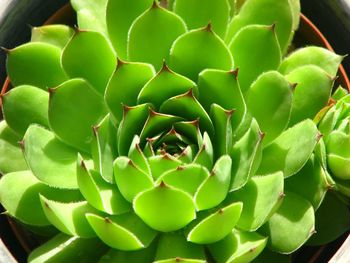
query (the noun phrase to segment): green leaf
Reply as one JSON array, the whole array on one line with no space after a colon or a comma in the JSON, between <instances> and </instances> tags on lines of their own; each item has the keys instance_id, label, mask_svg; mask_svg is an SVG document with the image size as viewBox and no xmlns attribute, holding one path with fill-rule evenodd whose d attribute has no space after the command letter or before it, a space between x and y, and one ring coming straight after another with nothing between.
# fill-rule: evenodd
<instances>
[{"instance_id":1,"label":"green leaf","mask_svg":"<svg viewBox=\"0 0 350 263\"><path fill-rule=\"evenodd\" d=\"M205 167L209 170L211 170L213 165L214 159L214 151L212 143L209 136L207 132L205 132L203 136L203 141L199 143L199 148L198 152L193 161L193 162L201 165Z\"/></svg>"},{"instance_id":2,"label":"green leaf","mask_svg":"<svg viewBox=\"0 0 350 263\"><path fill-rule=\"evenodd\" d=\"M226 155L222 155L216 162L211 172L209 177L201 184L196 193L194 198L197 210L205 210L216 206L220 204L225 198L228 192L230 184L231 174L231 168L232 162L230 156Z\"/></svg>"},{"instance_id":3,"label":"green leaf","mask_svg":"<svg viewBox=\"0 0 350 263\"><path fill-rule=\"evenodd\" d=\"M293 31L297 30L299 26L300 22L301 8L300 0L289 0L291 8L293 21Z\"/></svg>"},{"instance_id":4,"label":"green leaf","mask_svg":"<svg viewBox=\"0 0 350 263\"><path fill-rule=\"evenodd\" d=\"M98 213L98 211L92 207L85 201L76 202L70 203L65 203L53 201L46 198L42 195L40 195L40 199L43 210L49 222L62 232L66 234L80 237L84 238L88 238L96 236L95 232L93 230L84 216L88 213Z\"/></svg>"},{"instance_id":5,"label":"green leaf","mask_svg":"<svg viewBox=\"0 0 350 263\"><path fill-rule=\"evenodd\" d=\"M237 224L237 227L246 231L254 231L264 224L277 209L283 200L283 185L284 185L282 172L277 172L277 173L261 176L256 176L251 178L244 187L236 191L231 192L229 195L229 200L239 201L243 203L243 210L240 218Z\"/></svg>"},{"instance_id":6,"label":"green leaf","mask_svg":"<svg viewBox=\"0 0 350 263\"><path fill-rule=\"evenodd\" d=\"M132 160L135 164L137 166L144 172L148 174L151 174L150 166L147 159L142 150L140 146L140 139L138 135L135 135L135 136L131 144L128 154L128 158Z\"/></svg>"},{"instance_id":7,"label":"green leaf","mask_svg":"<svg viewBox=\"0 0 350 263\"><path fill-rule=\"evenodd\" d=\"M237 70L231 71L227 71L211 69L204 69L199 75L198 85L199 93L199 101L206 111L209 112L212 104L215 103L226 109L234 109L234 112L231 118L232 128L235 132L242 122L247 110L245 102L237 80Z\"/></svg>"},{"instance_id":8,"label":"green leaf","mask_svg":"<svg viewBox=\"0 0 350 263\"><path fill-rule=\"evenodd\" d=\"M189 263L202 263L206 262L205 259L205 254L203 246L202 246L188 242L186 240L182 233L174 232L176 233L167 233L160 236L157 249L154 263L172 263L178 259L182 262Z\"/></svg>"},{"instance_id":9,"label":"green leaf","mask_svg":"<svg viewBox=\"0 0 350 263\"><path fill-rule=\"evenodd\" d=\"M49 197L53 199L67 201L67 202L79 199L81 198L79 191L67 190L62 190L50 187L42 183L29 171L22 171L18 172L9 173L3 176L0 181L0 201L1 203L9 214L25 224L36 226L46 226L50 224L43 211L40 203L39 194Z\"/></svg>"},{"instance_id":10,"label":"green leaf","mask_svg":"<svg viewBox=\"0 0 350 263\"><path fill-rule=\"evenodd\" d=\"M185 164L187 165L182 165L172 170L169 170L165 172L158 178L156 183L164 182L165 184L175 188L180 189L190 194L190 195L194 195L198 188L205 179L209 177L209 173L207 169L201 165L195 164Z\"/></svg>"},{"instance_id":11,"label":"green leaf","mask_svg":"<svg viewBox=\"0 0 350 263\"><path fill-rule=\"evenodd\" d=\"M238 15L232 19L229 25L227 34L225 39L228 44L238 31L245 26L254 24L267 25L276 24L276 33L279 44L283 53L285 53L292 39L293 33L293 13L291 4L289 0L273 1L275 0L247 0L240 11ZM269 44L264 44L265 49ZM255 48L259 47L259 45L256 45ZM261 57L258 61L262 61Z\"/></svg>"},{"instance_id":12,"label":"green leaf","mask_svg":"<svg viewBox=\"0 0 350 263\"><path fill-rule=\"evenodd\" d=\"M74 236L73 237L60 233L42 245L35 249L31 252L28 258L28 263L39 263L46 262L50 263L59 262L85 262L92 261L96 262L107 249L107 248L99 239L95 238L87 239ZM84 253L77 253L77 251L84 251Z\"/></svg>"},{"instance_id":13,"label":"green leaf","mask_svg":"<svg viewBox=\"0 0 350 263\"><path fill-rule=\"evenodd\" d=\"M174 12L181 16L184 20L189 29L194 29L205 26L210 22L212 23L213 29L222 39L225 36L229 19L230 6L227 0L219 0L215 1L207 0L176 0L174 3Z\"/></svg>"},{"instance_id":14,"label":"green leaf","mask_svg":"<svg viewBox=\"0 0 350 263\"><path fill-rule=\"evenodd\" d=\"M90 205L101 211L105 212L112 215L125 213L131 210L131 206L124 198L119 191L118 187L114 184L110 184L103 179L100 174L92 170L88 171L84 162L80 157L77 163L77 178L79 189L84 197L88 201Z\"/></svg>"},{"instance_id":15,"label":"green leaf","mask_svg":"<svg viewBox=\"0 0 350 263\"><path fill-rule=\"evenodd\" d=\"M293 93L292 114L291 112L290 126L299 122L304 119L309 118L313 119L318 112L324 107L326 106L330 97L334 79L328 75L325 71L320 68L316 66L310 65L299 67L293 71L289 73L286 77L287 80L292 83L298 83ZM312 103L306 98L313 98Z\"/></svg>"},{"instance_id":16,"label":"green leaf","mask_svg":"<svg viewBox=\"0 0 350 263\"><path fill-rule=\"evenodd\" d=\"M136 196L133 202L134 211L147 225L156 230L163 232L168 232L178 230L184 227L196 217L195 205L190 195L182 191L166 185L163 182L154 188L143 192Z\"/></svg>"},{"instance_id":17,"label":"green leaf","mask_svg":"<svg viewBox=\"0 0 350 263\"><path fill-rule=\"evenodd\" d=\"M91 0L71 0L71 4L77 14L77 17L79 29L97 31L107 35L106 16L106 8L108 0L101 0L97 1Z\"/></svg>"},{"instance_id":18,"label":"green leaf","mask_svg":"<svg viewBox=\"0 0 350 263\"><path fill-rule=\"evenodd\" d=\"M281 53L276 34L274 25L270 26L258 25L249 25L242 28L235 36L229 44L229 48L235 62L235 66L239 68L238 79L243 94L245 94L254 80L256 80L258 76L264 72L277 69L281 61ZM278 2L288 1L287 0L283 0ZM264 10L268 9L265 5Z\"/></svg>"},{"instance_id":19,"label":"green leaf","mask_svg":"<svg viewBox=\"0 0 350 263\"><path fill-rule=\"evenodd\" d=\"M92 214L87 214L86 217L89 223L96 233L99 238L106 244L110 247L121 250L125 251L129 251L142 249L149 246L149 245L156 236L157 232L150 228L139 218L135 214L131 213L126 213L118 216L102 217L98 215Z\"/></svg>"},{"instance_id":20,"label":"green leaf","mask_svg":"<svg viewBox=\"0 0 350 263\"><path fill-rule=\"evenodd\" d=\"M253 118L249 129L240 140L235 143L233 147L232 151L230 155L232 160L236 160L232 164L232 175L230 187L230 192L238 189L245 185L251 176L255 174L257 168L255 167L260 163L261 153L261 141L263 140L263 136L257 123Z\"/></svg>"},{"instance_id":21,"label":"green leaf","mask_svg":"<svg viewBox=\"0 0 350 263\"><path fill-rule=\"evenodd\" d=\"M116 67L116 58L113 49L107 39L99 32L85 31L77 31L73 37L65 47L62 54L61 61L63 67L65 71L70 78L83 78L88 81L97 92L103 95L109 80Z\"/></svg>"},{"instance_id":22,"label":"green leaf","mask_svg":"<svg viewBox=\"0 0 350 263\"><path fill-rule=\"evenodd\" d=\"M134 20L151 6L153 0L140 0L134 1L114 0L109 0L107 4L106 13L106 20L108 32L109 37L119 58L126 60L127 58L127 47L128 33L131 26Z\"/></svg>"},{"instance_id":23,"label":"green leaf","mask_svg":"<svg viewBox=\"0 0 350 263\"><path fill-rule=\"evenodd\" d=\"M187 240L194 243L201 244L208 244L216 242L221 240L231 232L236 224L241 214L243 203L237 202L225 207L218 210L202 220L199 220L190 230L187 236Z\"/></svg>"},{"instance_id":24,"label":"green leaf","mask_svg":"<svg viewBox=\"0 0 350 263\"><path fill-rule=\"evenodd\" d=\"M278 70L283 74L286 75L298 68L308 65L314 65L319 67L333 77L335 77L337 73L339 66L344 57L338 55L333 52L321 47L313 46L309 46L296 50L283 60Z\"/></svg>"},{"instance_id":25,"label":"green leaf","mask_svg":"<svg viewBox=\"0 0 350 263\"><path fill-rule=\"evenodd\" d=\"M181 165L181 162L174 157L168 154L163 154L165 155L158 155L149 157L148 160L151 170L153 179L156 180L165 172L176 168Z\"/></svg>"},{"instance_id":26,"label":"green leaf","mask_svg":"<svg viewBox=\"0 0 350 263\"><path fill-rule=\"evenodd\" d=\"M59 138L68 144L77 148L85 152L90 152L90 145L93 135L91 127L97 124L106 114L106 109L102 98L84 79L73 79L64 83L57 88L50 90L49 113L49 123L52 130L57 136Z\"/></svg>"},{"instance_id":27,"label":"green leaf","mask_svg":"<svg viewBox=\"0 0 350 263\"><path fill-rule=\"evenodd\" d=\"M222 240L216 243L209 245L209 250L214 259L218 262L240 263L241 262L251 262L255 258L262 252L265 247L268 239L254 232L246 232L234 230Z\"/></svg>"},{"instance_id":28,"label":"green leaf","mask_svg":"<svg viewBox=\"0 0 350 263\"><path fill-rule=\"evenodd\" d=\"M265 262L272 263L291 263L291 256L289 255L285 255L274 252L268 249L264 249L260 255L251 262L254 263L267 263Z\"/></svg>"},{"instance_id":29,"label":"green leaf","mask_svg":"<svg viewBox=\"0 0 350 263\"><path fill-rule=\"evenodd\" d=\"M291 192L287 192L280 208L274 214L267 223L260 228L259 232L269 236L268 245L271 249L271 250L279 253L288 254L292 253L303 245L315 231L315 219L314 210L311 204L305 199Z\"/></svg>"},{"instance_id":30,"label":"green leaf","mask_svg":"<svg viewBox=\"0 0 350 263\"><path fill-rule=\"evenodd\" d=\"M23 150L28 166L36 177L42 182L54 187L61 188L78 188L76 169L76 163L78 152L72 148L58 140L52 132L38 125L33 124L28 129L23 140Z\"/></svg>"},{"instance_id":31,"label":"green leaf","mask_svg":"<svg viewBox=\"0 0 350 263\"><path fill-rule=\"evenodd\" d=\"M316 212L315 217L315 228L316 232L310 239L307 243L309 245L323 245L329 243L333 241L344 233L350 229L350 213L348 207L340 200L333 194L330 191L326 196L324 200L319 208Z\"/></svg>"},{"instance_id":32,"label":"green leaf","mask_svg":"<svg viewBox=\"0 0 350 263\"><path fill-rule=\"evenodd\" d=\"M198 93L197 84L185 77L178 74L173 71L164 63L162 69L158 72L156 76L149 81L142 89L138 96L137 100L139 104L144 103L150 103L158 110L163 102L170 98L187 92L192 88L196 96Z\"/></svg>"},{"instance_id":33,"label":"green leaf","mask_svg":"<svg viewBox=\"0 0 350 263\"><path fill-rule=\"evenodd\" d=\"M105 94L105 99L106 103L110 110L113 115L118 121L122 119L123 114L123 110L122 105L134 106L141 103L137 101L137 97L143 87L155 74L153 66L148 64L142 63L124 62L119 60L118 65L116 69L108 83Z\"/></svg>"},{"instance_id":34,"label":"green leaf","mask_svg":"<svg viewBox=\"0 0 350 263\"><path fill-rule=\"evenodd\" d=\"M12 83L15 87L23 84L32 85L42 89L46 90L50 87L55 87L67 79L67 77L61 66L60 61L61 51L59 48L49 44L36 42L32 43L27 43L9 51L7 55L7 65L6 63L7 73Z\"/></svg>"},{"instance_id":35,"label":"green leaf","mask_svg":"<svg viewBox=\"0 0 350 263\"><path fill-rule=\"evenodd\" d=\"M343 88L342 86L338 86L334 92L333 91L332 98L337 101L342 99L344 97L348 95L348 93L349 93L347 89Z\"/></svg>"},{"instance_id":36,"label":"green leaf","mask_svg":"<svg viewBox=\"0 0 350 263\"><path fill-rule=\"evenodd\" d=\"M207 68L212 68L216 69L229 70L233 69L233 59L223 40L212 31L210 23L207 27L193 30L180 36L173 44L170 51L169 62L170 67L175 71L197 82L198 75L201 71Z\"/></svg>"},{"instance_id":37,"label":"green leaf","mask_svg":"<svg viewBox=\"0 0 350 263\"><path fill-rule=\"evenodd\" d=\"M66 25L55 24L53 25L46 25L37 27L33 27L32 32L31 38L31 42L40 42L50 44L55 46L61 49L63 49L70 39L74 34L74 30L70 27Z\"/></svg>"},{"instance_id":38,"label":"green leaf","mask_svg":"<svg viewBox=\"0 0 350 263\"><path fill-rule=\"evenodd\" d=\"M186 26L183 20L175 14L159 6L156 0L154 1L152 6L135 20L131 26L128 34L127 51L128 59L132 61L138 61L151 63L158 71L161 67L163 59L168 59L169 51L175 39L179 36L186 32Z\"/></svg>"},{"instance_id":39,"label":"green leaf","mask_svg":"<svg viewBox=\"0 0 350 263\"><path fill-rule=\"evenodd\" d=\"M285 188L286 190L297 194L303 197L310 202L313 206L316 211L320 206L325 196L327 191L332 187L327 181L326 172L319 161L313 154L304 166L298 173L293 176L286 179L285 182ZM304 185L308 187L300 187Z\"/></svg>"},{"instance_id":40,"label":"green leaf","mask_svg":"<svg viewBox=\"0 0 350 263\"><path fill-rule=\"evenodd\" d=\"M0 121L0 173L4 174L12 172L27 170L27 165L23 155L22 151L17 143L22 139L18 135L9 128L5 120Z\"/></svg>"},{"instance_id":41,"label":"green leaf","mask_svg":"<svg viewBox=\"0 0 350 263\"><path fill-rule=\"evenodd\" d=\"M274 140L288 125L292 108L292 87L282 75L274 70L269 72L266 72L260 75L256 81L252 84L247 94L247 104L248 110L257 121L261 130L265 135L263 144L266 145Z\"/></svg>"},{"instance_id":42,"label":"green leaf","mask_svg":"<svg viewBox=\"0 0 350 263\"><path fill-rule=\"evenodd\" d=\"M285 131L272 143L263 150L262 160L257 174L267 174L279 171L283 171L285 179L286 178L295 174L302 168L310 157L320 137L317 128L313 122L309 119L299 123Z\"/></svg>"},{"instance_id":43,"label":"green leaf","mask_svg":"<svg viewBox=\"0 0 350 263\"><path fill-rule=\"evenodd\" d=\"M133 161L126 157L118 157L114 163L114 174L116 183L120 191L124 198L130 202L132 202L137 195L145 190L152 189L154 185L151 175L144 172L137 166L135 165Z\"/></svg>"}]
</instances>

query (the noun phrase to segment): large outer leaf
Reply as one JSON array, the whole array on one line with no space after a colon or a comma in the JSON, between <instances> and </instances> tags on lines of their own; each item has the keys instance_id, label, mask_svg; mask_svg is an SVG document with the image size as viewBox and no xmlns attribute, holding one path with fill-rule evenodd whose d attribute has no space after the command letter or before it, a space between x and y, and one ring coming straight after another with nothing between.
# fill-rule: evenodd
<instances>
[{"instance_id":1,"label":"large outer leaf","mask_svg":"<svg viewBox=\"0 0 350 263\"><path fill-rule=\"evenodd\" d=\"M63 49L70 39L74 34L74 30L70 27L66 25L54 24L52 25L46 25L32 28L31 42L41 42L53 45L61 49Z\"/></svg>"}]
</instances>

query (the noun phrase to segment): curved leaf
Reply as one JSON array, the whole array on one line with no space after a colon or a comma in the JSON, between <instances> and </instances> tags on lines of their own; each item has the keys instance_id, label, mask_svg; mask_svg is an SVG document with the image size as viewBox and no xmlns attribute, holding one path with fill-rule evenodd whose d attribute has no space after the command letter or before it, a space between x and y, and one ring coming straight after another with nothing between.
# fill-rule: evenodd
<instances>
[{"instance_id":1,"label":"curved leaf","mask_svg":"<svg viewBox=\"0 0 350 263\"><path fill-rule=\"evenodd\" d=\"M54 24L52 25L46 25L32 28L31 42L40 42L50 44L55 46L61 49L63 49L70 39L74 34L74 29L66 25Z\"/></svg>"},{"instance_id":2,"label":"curved leaf","mask_svg":"<svg viewBox=\"0 0 350 263\"><path fill-rule=\"evenodd\" d=\"M181 165L181 162L174 157L168 154L164 154L166 155L158 155L148 158L148 160L151 170L153 179L156 180L160 177L163 173L176 168Z\"/></svg>"}]
</instances>

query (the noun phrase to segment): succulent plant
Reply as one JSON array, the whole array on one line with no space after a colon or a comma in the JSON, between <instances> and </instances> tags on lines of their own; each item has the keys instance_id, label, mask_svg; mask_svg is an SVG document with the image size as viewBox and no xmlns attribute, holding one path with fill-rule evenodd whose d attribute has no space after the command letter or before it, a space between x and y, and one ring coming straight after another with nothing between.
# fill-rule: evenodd
<instances>
[{"instance_id":1,"label":"succulent plant","mask_svg":"<svg viewBox=\"0 0 350 263\"><path fill-rule=\"evenodd\" d=\"M250 0L233 2L227 0L123 1L71 0L77 15L79 28L74 29L64 25L50 25L33 28L31 42L7 51L7 72L14 88L1 96L4 119L0 125L0 170L4 175L0 181L0 200L9 215L28 227L33 232L52 238L29 254L28 262L60 262L64 261L103 262L290 262L289 254L297 250L313 235L314 243L327 242L349 229L349 211L337 196L325 193L336 186L327 169L343 180L350 176L338 167L350 164L338 163L349 157L350 143L341 148L332 146L332 139L327 140L328 166L325 162L324 138L348 136L348 116L338 125L328 125L326 116L320 125L320 132L312 120L319 111L328 104L335 76L342 57L320 47L307 47L288 53L293 35L299 24L300 5L298 0ZM315 211L326 211L328 206L341 208L340 217L344 218L336 234L321 232L315 235ZM348 103L343 98L339 116L347 113Z\"/></svg>"}]
</instances>

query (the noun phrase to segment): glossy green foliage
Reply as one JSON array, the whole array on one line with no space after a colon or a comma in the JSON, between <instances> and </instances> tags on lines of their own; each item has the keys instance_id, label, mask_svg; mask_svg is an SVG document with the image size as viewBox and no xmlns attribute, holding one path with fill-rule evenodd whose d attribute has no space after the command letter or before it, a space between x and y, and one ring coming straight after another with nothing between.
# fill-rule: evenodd
<instances>
[{"instance_id":1,"label":"glossy green foliage","mask_svg":"<svg viewBox=\"0 0 350 263\"><path fill-rule=\"evenodd\" d=\"M279 71L283 74L288 74L294 70L300 67L308 65L314 65L319 67L325 71L333 77L336 76L338 69L339 65L342 61L343 57L336 54L324 48L314 46L310 46L296 50L284 59L279 68Z\"/></svg>"},{"instance_id":2,"label":"glossy green foliage","mask_svg":"<svg viewBox=\"0 0 350 263\"><path fill-rule=\"evenodd\" d=\"M147 103L151 103L158 110L163 102L172 97L183 94L187 92L192 88L194 93L197 97L198 91L197 86L194 82L187 78L178 74L173 71L164 63L162 69L158 72L156 76L149 81L142 89L138 95L137 100L138 104Z\"/></svg>"},{"instance_id":3,"label":"glossy green foliage","mask_svg":"<svg viewBox=\"0 0 350 263\"><path fill-rule=\"evenodd\" d=\"M276 24L276 33L282 52L285 53L292 39L293 31L293 16L292 7L289 0L282 0L278 1L270 0L246 0L245 3L237 16L232 19L230 23L228 28L228 32L226 36L226 42L228 43L231 41L232 37L236 35L242 27L249 25L258 24L263 25L267 25Z\"/></svg>"},{"instance_id":4,"label":"glossy green foliage","mask_svg":"<svg viewBox=\"0 0 350 263\"><path fill-rule=\"evenodd\" d=\"M5 120L0 121L0 152L4 152L7 154L0 154L0 172L3 174L20 171L27 170L27 165L19 145L18 142L22 139L14 132L8 126Z\"/></svg>"},{"instance_id":5,"label":"glossy green foliage","mask_svg":"<svg viewBox=\"0 0 350 263\"><path fill-rule=\"evenodd\" d=\"M67 77L61 66L60 61L61 51L58 47L48 44L35 42L33 43L28 43L8 51L7 62L6 66L8 75L13 85L17 86L25 84L32 85L45 90L58 85L67 79Z\"/></svg>"},{"instance_id":6,"label":"glossy green foliage","mask_svg":"<svg viewBox=\"0 0 350 263\"><path fill-rule=\"evenodd\" d=\"M147 225L156 230L163 232L169 232L181 229L194 219L196 218L195 205L190 195L180 190L171 187L162 182L157 187L143 192L136 196L136 197L133 201L133 207L135 212Z\"/></svg>"},{"instance_id":7,"label":"glossy green foliage","mask_svg":"<svg viewBox=\"0 0 350 263\"><path fill-rule=\"evenodd\" d=\"M163 173L176 168L181 165L181 162L168 154L164 154L166 155L159 155L153 156L148 159L152 173L153 180L157 180Z\"/></svg>"},{"instance_id":8,"label":"glossy green foliage","mask_svg":"<svg viewBox=\"0 0 350 263\"><path fill-rule=\"evenodd\" d=\"M65 25L47 25L43 26L35 27L32 29L31 42L40 42L50 44L55 46L61 49L63 49L73 35L74 34L74 30L70 27Z\"/></svg>"},{"instance_id":9,"label":"glossy green foliage","mask_svg":"<svg viewBox=\"0 0 350 263\"><path fill-rule=\"evenodd\" d=\"M65 71L70 78L83 78L91 84L92 86L98 93L103 94L106 88L108 80L114 71L116 66L116 61L113 49L107 39L99 32L87 31L76 31L75 34L66 46L63 51L61 59L62 65Z\"/></svg>"},{"instance_id":10,"label":"glossy green foliage","mask_svg":"<svg viewBox=\"0 0 350 263\"><path fill-rule=\"evenodd\" d=\"M91 239L68 236L61 233L51 239L47 242L35 249L31 252L28 258L28 263L38 263L45 262L49 263L70 262L80 262L97 261L104 254L107 248L99 239L95 238L91 238ZM77 251L84 251L84 253L77 253Z\"/></svg>"},{"instance_id":11,"label":"glossy green foliage","mask_svg":"<svg viewBox=\"0 0 350 263\"><path fill-rule=\"evenodd\" d=\"M212 244L208 246L211 253L214 259L218 262L238 263L243 262L250 262L260 254L265 247L268 239L254 232L244 232L242 231L234 230L222 240L216 243Z\"/></svg>"},{"instance_id":12,"label":"glossy green foliage","mask_svg":"<svg viewBox=\"0 0 350 263\"><path fill-rule=\"evenodd\" d=\"M265 26L259 25L248 25L250 26L243 27L235 36L229 44L229 48L232 54L235 64L235 66L239 68L238 78L242 92L245 94L254 80L263 72L277 69L281 61L281 53L278 41L276 35L274 25ZM255 58L260 58L257 64Z\"/></svg>"},{"instance_id":13,"label":"glossy green foliage","mask_svg":"<svg viewBox=\"0 0 350 263\"><path fill-rule=\"evenodd\" d=\"M311 65L305 65L307 66L299 67L291 72L286 76L287 80L291 83L296 83L296 87L293 93L293 100L291 117L290 121L290 125L293 125L307 118L313 119L319 110L326 106L330 97L331 89L332 88L334 79L319 67ZM308 102L310 97L314 98L313 99L312 103Z\"/></svg>"},{"instance_id":14,"label":"glossy green foliage","mask_svg":"<svg viewBox=\"0 0 350 263\"><path fill-rule=\"evenodd\" d=\"M233 67L233 60L227 47L220 37L213 32L210 23L206 27L190 31L177 38L170 50L169 65L175 71L197 82L199 72L207 68L210 68L226 70L231 70Z\"/></svg>"},{"instance_id":15,"label":"glossy green foliage","mask_svg":"<svg viewBox=\"0 0 350 263\"><path fill-rule=\"evenodd\" d=\"M25 85L21 85L11 90L2 96L2 100L3 104L2 106L4 118L5 118L8 125L12 129L20 135L23 135L31 123L36 123L43 126L48 127L48 112L49 96L48 92L42 90L33 86ZM34 101L33 98L37 98ZM19 115L22 118L18 118Z\"/></svg>"},{"instance_id":16,"label":"glossy green foliage","mask_svg":"<svg viewBox=\"0 0 350 263\"><path fill-rule=\"evenodd\" d=\"M82 79L73 79L63 83L63 84L58 87L50 90L49 113L49 121L50 127L56 136L68 144L75 147L84 152L90 152L90 144L93 135L91 127L99 122L106 113L106 108L103 102L103 98L95 91L89 83ZM79 126L75 125L79 122Z\"/></svg>"},{"instance_id":17,"label":"glossy green foliage","mask_svg":"<svg viewBox=\"0 0 350 263\"><path fill-rule=\"evenodd\" d=\"M257 174L266 174L279 171L283 171L285 177L288 177L298 172L306 163L315 148L317 141L320 139L317 128L311 120L306 120L299 123L285 131L272 143L263 150L262 160Z\"/></svg>"},{"instance_id":18,"label":"glossy green foliage","mask_svg":"<svg viewBox=\"0 0 350 263\"><path fill-rule=\"evenodd\" d=\"M264 249L262 253L256 258L251 262L254 263L267 263L265 262L274 263L291 263L291 256L274 252L268 249Z\"/></svg>"},{"instance_id":19,"label":"glossy green foliage","mask_svg":"<svg viewBox=\"0 0 350 263\"><path fill-rule=\"evenodd\" d=\"M41 181L51 186L59 188L78 188L76 170L75 164L77 159L78 154L76 150L59 141L52 132L37 125L31 125L25 134L23 141L23 150L28 166L36 177Z\"/></svg>"},{"instance_id":20,"label":"glossy green foliage","mask_svg":"<svg viewBox=\"0 0 350 263\"><path fill-rule=\"evenodd\" d=\"M210 22L211 22L214 32L222 38L225 36L227 27L229 20L230 4L229 6L228 0L219 0L215 1L207 0L175 0L174 3L174 12L181 16L190 30L198 28L205 26Z\"/></svg>"},{"instance_id":21,"label":"glossy green foliage","mask_svg":"<svg viewBox=\"0 0 350 263\"><path fill-rule=\"evenodd\" d=\"M149 246L149 245L156 236L157 232L149 227L139 218L135 214L131 213L127 213L119 216L103 217L93 214L87 214L86 217L89 223L92 227L96 233L99 238L106 244L110 247L121 250L126 251L138 250Z\"/></svg>"},{"instance_id":22,"label":"glossy green foliage","mask_svg":"<svg viewBox=\"0 0 350 263\"><path fill-rule=\"evenodd\" d=\"M283 175L281 172L276 172L278 173L262 176L258 176L252 177L244 187L236 191L230 193L229 198L231 200L239 201L243 203L243 208L241 216L237 224L237 227L246 231L254 231L267 221L271 215L275 212L283 200L284 193L283 192L284 188Z\"/></svg>"},{"instance_id":23,"label":"glossy green foliage","mask_svg":"<svg viewBox=\"0 0 350 263\"><path fill-rule=\"evenodd\" d=\"M124 198L119 191L119 189L114 185L107 182L101 177L101 175L93 170L88 170L84 161L79 157L77 164L77 180L80 191L84 197L89 203L92 206L101 211L112 215L115 214L121 214L127 212L131 210L131 206Z\"/></svg>"},{"instance_id":24,"label":"glossy green foliage","mask_svg":"<svg viewBox=\"0 0 350 263\"><path fill-rule=\"evenodd\" d=\"M106 29L106 7L108 0L101 0L97 1L91 0L71 0L71 4L77 14L77 17L79 29L96 31L101 33L107 34Z\"/></svg>"},{"instance_id":25,"label":"glossy green foliage","mask_svg":"<svg viewBox=\"0 0 350 263\"><path fill-rule=\"evenodd\" d=\"M124 62L119 60L117 67L111 78L108 83L105 94L105 101L116 120L120 121L123 116L123 109L122 105L133 106L137 105L137 97L143 87L155 74L153 66L143 63Z\"/></svg>"},{"instance_id":26,"label":"glossy green foliage","mask_svg":"<svg viewBox=\"0 0 350 263\"><path fill-rule=\"evenodd\" d=\"M262 228L260 228L259 232L269 236L268 245L272 250L280 253L287 254L291 253L296 250L305 243L314 232L315 230L315 219L314 210L311 204L305 199L291 192L286 192L284 200L278 210Z\"/></svg>"},{"instance_id":27,"label":"glossy green foliage","mask_svg":"<svg viewBox=\"0 0 350 263\"><path fill-rule=\"evenodd\" d=\"M273 141L288 125L292 107L292 87L282 75L275 71L271 71L261 74L258 78L251 86L247 94L247 108L250 113L257 121L261 130L265 135L263 142L264 146Z\"/></svg>"},{"instance_id":28,"label":"glossy green foliage","mask_svg":"<svg viewBox=\"0 0 350 263\"><path fill-rule=\"evenodd\" d=\"M134 21L128 34L127 51L128 60L135 61L146 62L151 64L158 70L160 69L164 59L168 60L169 51L176 38L186 32L186 26L181 18L173 13L166 10L158 5L157 1L154 1L151 7Z\"/></svg>"},{"instance_id":29,"label":"glossy green foliage","mask_svg":"<svg viewBox=\"0 0 350 263\"><path fill-rule=\"evenodd\" d=\"M201 220L198 220L190 230L187 236L187 240L193 243L202 244L207 244L214 243L221 240L230 233L233 229L237 222L240 217L242 209L242 203L237 202L216 211L207 217Z\"/></svg>"},{"instance_id":30,"label":"glossy green foliage","mask_svg":"<svg viewBox=\"0 0 350 263\"><path fill-rule=\"evenodd\" d=\"M151 6L153 1L151 0L138 0L134 1L114 0L107 1L106 14L106 20L108 32L108 35L119 58L126 60L127 58L127 49L128 33L131 26L134 20Z\"/></svg>"}]
</instances>

